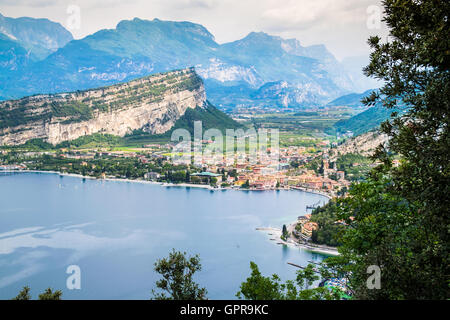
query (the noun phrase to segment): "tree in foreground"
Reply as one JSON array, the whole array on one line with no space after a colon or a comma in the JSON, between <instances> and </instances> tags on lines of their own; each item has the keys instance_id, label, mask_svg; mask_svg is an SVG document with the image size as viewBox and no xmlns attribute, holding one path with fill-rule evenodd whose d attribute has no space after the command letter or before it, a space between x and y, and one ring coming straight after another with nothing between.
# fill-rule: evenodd
<instances>
[{"instance_id":1,"label":"tree in foreground","mask_svg":"<svg viewBox=\"0 0 450 320\"><path fill-rule=\"evenodd\" d=\"M236 295L239 299L256 300L332 300L339 299L339 292L334 290L330 290L324 287L310 288L320 277L316 273L312 264L308 265L305 269L297 271L297 276L295 281L289 280L283 283L279 276L275 274L270 277L266 277L261 274L258 267L254 262L250 262L251 275L241 285L240 290Z\"/></svg>"},{"instance_id":2,"label":"tree in foreground","mask_svg":"<svg viewBox=\"0 0 450 320\"><path fill-rule=\"evenodd\" d=\"M162 278L156 282L156 286L163 292L157 292L152 289L153 298L156 300L205 300L207 292L206 288L201 288L193 279L194 274L201 269L200 259L198 255L187 257L186 252L179 252L174 249L169 255L169 257L158 260L155 264L154 270L162 276Z\"/></svg>"},{"instance_id":3,"label":"tree in foreground","mask_svg":"<svg viewBox=\"0 0 450 320\"><path fill-rule=\"evenodd\" d=\"M28 286L25 286L19 293L16 297L11 300L31 300L30 289Z\"/></svg>"},{"instance_id":4,"label":"tree in foreground","mask_svg":"<svg viewBox=\"0 0 450 320\"><path fill-rule=\"evenodd\" d=\"M338 208L339 218L345 220L349 226L343 236L340 256L326 260L328 265L334 267L348 278L354 297L360 299L448 299L450 295L449 285L450 265L449 253L450 161L450 136L449 131L450 115L450 31L448 17L450 2L444 1L384 0L385 20L390 30L390 36L385 43L378 37L369 38L369 43L373 50L370 63L365 69L366 75L384 81L384 86L363 101L368 105L380 103L387 108L404 110L399 114L394 112L391 119L382 124L381 131L389 136L388 146L380 146L373 158L383 164L371 172L368 180L352 187L347 198L341 200ZM380 267L381 280L379 289L372 289L368 284L368 271L370 266ZM392 166L392 154L400 156L400 166Z\"/></svg>"},{"instance_id":5,"label":"tree in foreground","mask_svg":"<svg viewBox=\"0 0 450 320\"><path fill-rule=\"evenodd\" d=\"M380 146L373 158L382 164L371 172L366 182L353 185L348 196L337 203L337 218L345 221L348 226L342 236L339 256L326 259L320 272L323 278L336 277L345 279L352 296L357 299L448 299L450 295L449 223L450 193L450 52L449 1L425 0L383 0L386 22L391 33L385 43L378 37L369 38L369 43L373 50L369 64L365 69L365 74L383 81L384 86L364 100L367 105L381 104L385 107L394 110L402 110L400 114L393 112L390 120L382 124L381 131L389 136L388 146ZM245 298L260 299L264 290L272 292L268 297L281 298L294 296L287 286L281 286L277 278L263 278L253 267L252 277L243 284L241 292ZM371 279L373 267L380 269L380 286L372 286ZM392 154L401 158L399 166L392 166Z\"/></svg>"},{"instance_id":6,"label":"tree in foreground","mask_svg":"<svg viewBox=\"0 0 450 320\"><path fill-rule=\"evenodd\" d=\"M61 300L62 292L59 290L54 291L50 288L47 288L43 293L38 295L39 300Z\"/></svg>"},{"instance_id":7,"label":"tree in foreground","mask_svg":"<svg viewBox=\"0 0 450 320\"><path fill-rule=\"evenodd\" d=\"M39 294L38 299L41 300L61 300L62 293L63 292L59 290L53 291L50 287L43 292L43 293ZM28 286L25 286L13 300L31 300L30 289Z\"/></svg>"},{"instance_id":8,"label":"tree in foreground","mask_svg":"<svg viewBox=\"0 0 450 320\"><path fill-rule=\"evenodd\" d=\"M435 299L447 299L450 295L449 285L450 265L449 255L450 183L450 29L449 23L450 1L384 0L385 20L390 30L389 40L383 43L379 37L370 38L369 43L373 50L370 63L365 69L366 75L382 80L385 84L378 93L372 94L365 102L370 105L380 102L387 108L407 107L406 111L400 115L394 114L394 119L383 124L381 130L389 136L389 149L379 148L375 158L384 163L378 172L373 173L369 184L357 187L344 205L343 217L353 213L356 219L352 229L357 229L346 242L348 252L358 259L364 255L368 256L366 263L377 264L381 269L381 290L357 290L357 295L366 298ZM392 166L391 153L401 156L401 164L397 167ZM376 187L378 194L368 189Z\"/></svg>"}]
</instances>

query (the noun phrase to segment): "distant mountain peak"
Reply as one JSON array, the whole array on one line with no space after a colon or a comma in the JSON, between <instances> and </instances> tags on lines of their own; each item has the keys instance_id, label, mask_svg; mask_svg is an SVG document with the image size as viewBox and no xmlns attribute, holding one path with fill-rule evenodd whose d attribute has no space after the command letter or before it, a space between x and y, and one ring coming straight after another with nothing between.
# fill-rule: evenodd
<instances>
[{"instance_id":1,"label":"distant mountain peak","mask_svg":"<svg viewBox=\"0 0 450 320\"><path fill-rule=\"evenodd\" d=\"M282 38L278 36L271 35L267 33L261 31L259 32L251 32L244 38L237 41L250 41L248 40L255 41L277 41L277 42L282 40Z\"/></svg>"},{"instance_id":2,"label":"distant mountain peak","mask_svg":"<svg viewBox=\"0 0 450 320\"><path fill-rule=\"evenodd\" d=\"M276 50L277 54L279 54L281 50L289 54L311 58L326 62L324 61L333 62L337 62L334 56L328 50L324 44L319 44L308 46L302 46L300 41L294 38L286 39L279 36L271 35L264 32L251 32L244 38L231 43L240 46L251 46L256 48L256 46L264 46L271 47L271 50Z\"/></svg>"},{"instance_id":3,"label":"distant mountain peak","mask_svg":"<svg viewBox=\"0 0 450 320\"><path fill-rule=\"evenodd\" d=\"M37 19L29 17L12 18L4 16L0 14L0 33L7 35L10 38L18 41L20 45L29 50L35 59L39 60L43 59L53 52L67 44L69 41L73 40L73 35L59 23L51 21L45 18Z\"/></svg>"},{"instance_id":4,"label":"distant mountain peak","mask_svg":"<svg viewBox=\"0 0 450 320\"><path fill-rule=\"evenodd\" d=\"M251 32L245 37L248 38L256 38L269 37L273 37L268 34L264 32L260 31L258 32Z\"/></svg>"},{"instance_id":5,"label":"distant mountain peak","mask_svg":"<svg viewBox=\"0 0 450 320\"><path fill-rule=\"evenodd\" d=\"M207 80L206 87L213 103L224 106L243 105L271 105L275 102L282 101L282 105L297 108L312 104L324 103L341 95L354 91L351 79L329 51L322 45L303 47L297 39L287 39L264 32L252 32L243 38L230 43L218 44L211 33L202 25L186 21L165 21L160 19L146 20L135 18L133 19L120 21L115 29L101 30L80 40L74 40L41 62L32 64L15 75L18 80L6 82L0 89L0 96L18 97L36 93L70 91L102 86L130 80L137 77L159 72L194 66L202 78Z\"/></svg>"},{"instance_id":6,"label":"distant mountain peak","mask_svg":"<svg viewBox=\"0 0 450 320\"><path fill-rule=\"evenodd\" d=\"M142 19L136 17L131 20L122 20L117 24L116 29L118 31L126 29L131 29L139 27L152 28L158 29L163 32L186 32L199 35L204 38L214 41L214 36L203 26L199 24L194 23L187 21L175 21L163 20L156 18L152 20L148 20Z\"/></svg>"}]
</instances>

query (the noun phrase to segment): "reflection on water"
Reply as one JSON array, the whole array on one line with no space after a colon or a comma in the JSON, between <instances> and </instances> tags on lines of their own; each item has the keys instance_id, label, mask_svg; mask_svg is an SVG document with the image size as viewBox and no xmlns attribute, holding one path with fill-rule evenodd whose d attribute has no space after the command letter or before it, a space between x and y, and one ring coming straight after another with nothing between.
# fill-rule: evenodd
<instances>
[{"instance_id":1,"label":"reflection on water","mask_svg":"<svg viewBox=\"0 0 450 320\"><path fill-rule=\"evenodd\" d=\"M172 248L186 251L190 254L201 254L203 269L196 280L208 288L209 297L215 299L233 299L241 283L250 274L249 261L255 261L265 275L276 273L285 279L294 279L296 270L286 262L304 265L310 260L320 261L324 256L299 249L276 245L265 233L256 231L257 227L279 227L292 221L305 212L305 205L324 199L320 196L296 191L241 192L237 191L213 192L197 188L164 187L150 184L92 180L53 174L25 173L16 174L2 173L0 179L0 298L8 299L16 295L22 286L29 285L35 294L50 286L56 289L63 289L64 299L147 299L158 277L153 271L153 264L158 258L165 257ZM65 288L67 265L78 264L82 272L82 289L70 291Z\"/></svg>"}]
</instances>

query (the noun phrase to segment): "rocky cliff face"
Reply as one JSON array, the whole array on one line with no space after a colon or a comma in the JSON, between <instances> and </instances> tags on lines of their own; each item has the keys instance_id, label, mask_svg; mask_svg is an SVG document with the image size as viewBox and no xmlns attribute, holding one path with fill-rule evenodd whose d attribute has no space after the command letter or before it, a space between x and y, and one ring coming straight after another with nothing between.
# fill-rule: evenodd
<instances>
[{"instance_id":1,"label":"rocky cliff face","mask_svg":"<svg viewBox=\"0 0 450 320\"><path fill-rule=\"evenodd\" d=\"M193 69L185 69L138 79L125 83L96 89L53 95L38 95L0 103L0 144L15 145L22 144L31 139L42 139L53 144L75 139L81 136L97 133L104 133L121 136L138 129L155 134L163 133L169 130L188 108L205 107L206 97L203 83Z\"/></svg>"},{"instance_id":2,"label":"rocky cliff face","mask_svg":"<svg viewBox=\"0 0 450 320\"><path fill-rule=\"evenodd\" d=\"M338 155L343 155L351 153L364 155L365 156L371 156L379 145L384 145L382 146L388 147L388 135L380 133L377 129L377 131L371 131L352 138L346 141L335 149L330 150L330 155L331 159Z\"/></svg>"}]
</instances>

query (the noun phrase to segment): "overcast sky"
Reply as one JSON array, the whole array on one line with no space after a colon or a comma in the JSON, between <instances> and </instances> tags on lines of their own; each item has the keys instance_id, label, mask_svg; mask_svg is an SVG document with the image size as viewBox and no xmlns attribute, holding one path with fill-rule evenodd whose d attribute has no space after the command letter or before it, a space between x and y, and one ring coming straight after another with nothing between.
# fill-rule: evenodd
<instances>
[{"instance_id":1,"label":"overcast sky","mask_svg":"<svg viewBox=\"0 0 450 320\"><path fill-rule=\"evenodd\" d=\"M45 18L59 22L71 31L75 38L80 38L105 28L114 28L119 21L136 17L150 20L156 18L164 20L189 21L203 24L215 37L217 42L221 43L240 39L252 31L261 31L286 38L297 38L303 45L324 44L339 60L347 57L368 55L369 49L365 40L371 35L377 34L386 37L386 30L383 24L378 29L377 20L377 9L381 10L381 0L0 0L0 13L5 16L16 17L27 16L37 18ZM80 23L78 26L74 18L78 7L80 11Z\"/></svg>"}]
</instances>

